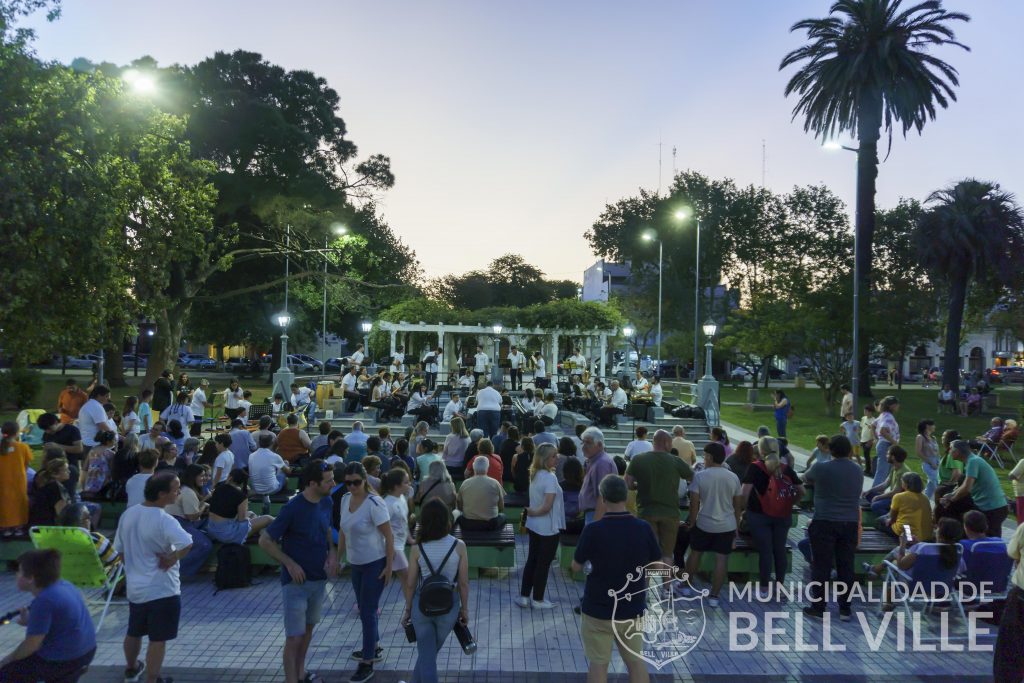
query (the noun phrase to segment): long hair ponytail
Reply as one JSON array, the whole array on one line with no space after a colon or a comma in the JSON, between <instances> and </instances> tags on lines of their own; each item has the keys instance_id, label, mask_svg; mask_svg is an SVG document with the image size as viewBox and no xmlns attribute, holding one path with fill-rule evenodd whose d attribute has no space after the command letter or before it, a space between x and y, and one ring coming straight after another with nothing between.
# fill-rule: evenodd
<instances>
[{"instance_id":1,"label":"long hair ponytail","mask_svg":"<svg viewBox=\"0 0 1024 683\"><path fill-rule=\"evenodd\" d=\"M0 456L6 455L9 449L11 449L20 431L19 425L15 422L9 421L3 423L0 427L0 452Z\"/></svg>"}]
</instances>

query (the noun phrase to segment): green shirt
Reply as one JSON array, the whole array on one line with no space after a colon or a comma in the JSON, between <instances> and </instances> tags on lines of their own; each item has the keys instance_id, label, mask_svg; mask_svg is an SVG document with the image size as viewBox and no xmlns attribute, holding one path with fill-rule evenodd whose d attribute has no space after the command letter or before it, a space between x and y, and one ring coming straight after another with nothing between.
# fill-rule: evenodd
<instances>
[{"instance_id":1,"label":"green shirt","mask_svg":"<svg viewBox=\"0 0 1024 683\"><path fill-rule=\"evenodd\" d=\"M954 472L959 471L963 472L964 464L952 457L952 453L948 453L940 459L938 470L938 478L941 483L951 482Z\"/></svg>"},{"instance_id":2,"label":"green shirt","mask_svg":"<svg viewBox=\"0 0 1024 683\"><path fill-rule=\"evenodd\" d=\"M679 457L665 452L651 451L634 456L628 466L626 473L637 481L637 504L640 517L664 517L679 518L679 479L693 480L693 472L690 466Z\"/></svg>"},{"instance_id":3,"label":"green shirt","mask_svg":"<svg viewBox=\"0 0 1024 683\"><path fill-rule=\"evenodd\" d=\"M887 485L885 491L886 493L892 491L899 492L902 490L901 479L903 475L911 471L905 462L892 467L887 481Z\"/></svg>"},{"instance_id":4,"label":"green shirt","mask_svg":"<svg viewBox=\"0 0 1024 683\"><path fill-rule=\"evenodd\" d=\"M978 455L972 454L967 460L965 466L965 476L975 479L970 495L978 509L985 512L1006 506L1007 502L997 475L991 465Z\"/></svg>"}]
</instances>

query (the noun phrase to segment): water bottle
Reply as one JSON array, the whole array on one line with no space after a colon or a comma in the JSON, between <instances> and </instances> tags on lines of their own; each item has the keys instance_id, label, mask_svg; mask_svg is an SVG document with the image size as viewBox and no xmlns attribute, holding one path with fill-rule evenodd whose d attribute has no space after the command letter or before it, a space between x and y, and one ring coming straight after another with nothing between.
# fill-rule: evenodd
<instances>
[{"instance_id":1,"label":"water bottle","mask_svg":"<svg viewBox=\"0 0 1024 683\"><path fill-rule=\"evenodd\" d=\"M456 621L454 628L455 634L463 650L466 655L471 655L475 653L477 649L477 644L467 626L460 621Z\"/></svg>"}]
</instances>

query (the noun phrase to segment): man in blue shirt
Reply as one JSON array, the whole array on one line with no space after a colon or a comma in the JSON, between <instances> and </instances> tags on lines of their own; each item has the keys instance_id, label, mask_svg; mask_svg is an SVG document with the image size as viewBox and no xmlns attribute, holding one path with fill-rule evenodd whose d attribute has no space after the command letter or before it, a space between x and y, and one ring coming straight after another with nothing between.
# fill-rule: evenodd
<instances>
[{"instance_id":1,"label":"man in blue shirt","mask_svg":"<svg viewBox=\"0 0 1024 683\"><path fill-rule=\"evenodd\" d=\"M60 553L55 550L34 550L23 553L18 559L17 586L19 590L33 593L34 599L28 608L21 608L17 622L26 627L26 637L9 655L0 660L0 681L20 683L34 683L40 680L58 680L80 670L91 662L96 650L95 629L90 615L80 592L76 587L60 578Z\"/></svg>"},{"instance_id":2,"label":"man in blue shirt","mask_svg":"<svg viewBox=\"0 0 1024 683\"><path fill-rule=\"evenodd\" d=\"M636 623L646 611L646 577L643 573L626 588L634 599L617 603L608 591L620 592L626 583L627 576L644 566L661 558L660 544L649 524L632 516L626 509L627 487L623 478L609 473L599 482L599 492L604 512L601 519L585 526L577 544L572 565L573 572L583 571L585 563L590 562L592 569L587 576L581 609L582 617L581 635L591 674L600 679L606 677L611 657L612 641L617 642L619 652L630 674L630 680L646 680L646 666L641 656L644 648L642 628L636 628Z\"/></svg>"},{"instance_id":3,"label":"man in blue shirt","mask_svg":"<svg viewBox=\"0 0 1024 683\"><path fill-rule=\"evenodd\" d=\"M297 683L313 676L305 670L306 655L315 625L319 622L326 593L326 578L338 576L338 553L330 532L331 506L330 492L335 483L333 469L320 459L311 462L302 470L301 481L305 482L305 489L286 504L271 525L262 531L259 543L262 549L281 564L282 599L286 637L284 649L284 665L287 683Z\"/></svg>"}]
</instances>

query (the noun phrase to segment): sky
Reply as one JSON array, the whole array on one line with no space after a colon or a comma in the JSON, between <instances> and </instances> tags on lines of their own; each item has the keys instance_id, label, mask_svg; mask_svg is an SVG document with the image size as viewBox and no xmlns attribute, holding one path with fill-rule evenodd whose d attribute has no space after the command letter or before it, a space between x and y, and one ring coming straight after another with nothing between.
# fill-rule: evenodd
<instances>
[{"instance_id":1,"label":"sky","mask_svg":"<svg viewBox=\"0 0 1024 683\"><path fill-rule=\"evenodd\" d=\"M596 260L583 235L609 201L670 185L673 168L732 178L740 185L762 184L762 140L766 159L765 185L780 193L798 185L825 183L852 208L855 189L855 155L826 151L790 117L794 102L782 94L791 71L777 71L782 55L803 43L804 35L788 31L795 20L826 15L830 0L697 0L613 2L609 0L431 1L396 0L391 2L228 0L215 1L64 0L62 17L52 25L36 20L38 55L65 63L77 57L124 64L148 54L162 64L193 64L218 51L251 50L288 69L307 69L323 77L341 95L340 112L362 156L380 152L390 157L397 184L381 198L380 211L392 228L417 254L428 277L480 268L503 253L517 252L552 278L582 280L582 271ZM973 22L954 27L971 52L949 49L936 53L960 70L959 99L922 133L896 137L878 178L878 205L891 206L901 197L925 198L930 192L967 176L991 180L1024 197L1024 169L1019 122L1024 100L1019 80L1024 64L1018 33L1024 22L1024 3L1017 0L946 0L946 8L970 13Z\"/></svg>"}]
</instances>

